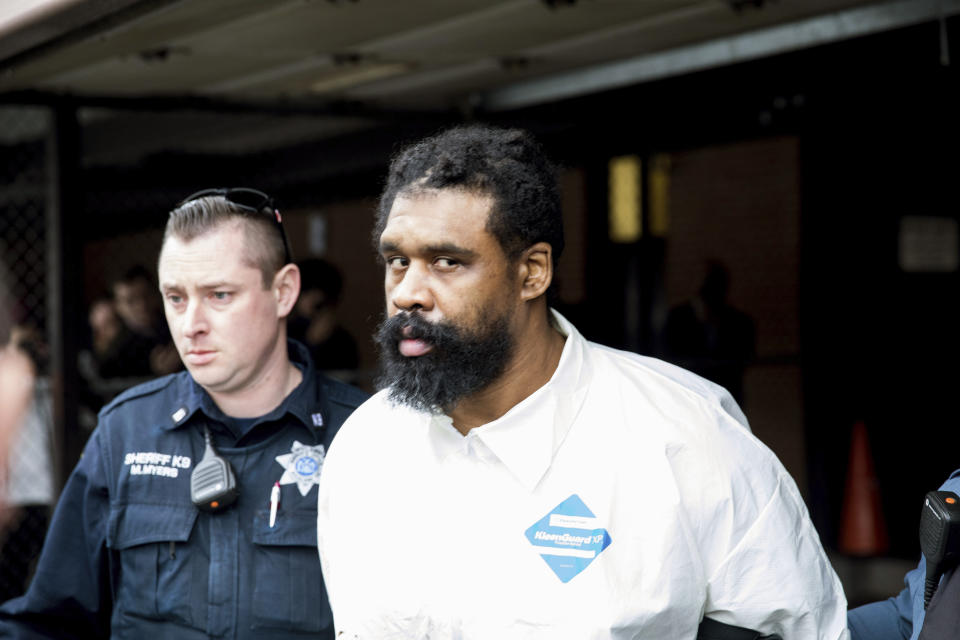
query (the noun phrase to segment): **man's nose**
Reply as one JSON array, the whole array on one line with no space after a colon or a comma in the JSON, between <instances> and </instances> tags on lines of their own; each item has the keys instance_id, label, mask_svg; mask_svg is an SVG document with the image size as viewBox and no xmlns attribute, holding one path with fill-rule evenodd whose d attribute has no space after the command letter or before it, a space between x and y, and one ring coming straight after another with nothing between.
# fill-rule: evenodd
<instances>
[{"instance_id":1,"label":"man's nose","mask_svg":"<svg viewBox=\"0 0 960 640\"><path fill-rule=\"evenodd\" d=\"M182 324L182 330L185 337L190 338L205 333L208 329L206 317L203 306L199 300L192 300L188 303L184 313Z\"/></svg>"},{"instance_id":2,"label":"man's nose","mask_svg":"<svg viewBox=\"0 0 960 640\"><path fill-rule=\"evenodd\" d=\"M396 309L408 311L419 310L432 310L433 302L429 275L426 268L414 263L409 265L398 282L388 285L387 298Z\"/></svg>"}]
</instances>

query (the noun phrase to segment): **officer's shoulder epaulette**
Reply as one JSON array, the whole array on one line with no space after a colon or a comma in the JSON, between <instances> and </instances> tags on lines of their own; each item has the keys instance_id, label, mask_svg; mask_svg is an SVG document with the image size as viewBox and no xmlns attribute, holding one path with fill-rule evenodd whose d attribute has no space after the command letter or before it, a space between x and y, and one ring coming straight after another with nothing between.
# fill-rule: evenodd
<instances>
[{"instance_id":1,"label":"officer's shoulder epaulette","mask_svg":"<svg viewBox=\"0 0 960 640\"><path fill-rule=\"evenodd\" d=\"M356 408L369 398L369 394L358 388L343 382L325 376L321 376L323 393L325 393L329 401L338 403L351 408Z\"/></svg>"},{"instance_id":2,"label":"officer's shoulder epaulette","mask_svg":"<svg viewBox=\"0 0 960 640\"><path fill-rule=\"evenodd\" d=\"M135 386L128 389L120 393L101 409L100 413L105 414L115 410L119 407L131 401L155 394L175 383L176 380L180 374L175 373L157 378Z\"/></svg>"}]
</instances>

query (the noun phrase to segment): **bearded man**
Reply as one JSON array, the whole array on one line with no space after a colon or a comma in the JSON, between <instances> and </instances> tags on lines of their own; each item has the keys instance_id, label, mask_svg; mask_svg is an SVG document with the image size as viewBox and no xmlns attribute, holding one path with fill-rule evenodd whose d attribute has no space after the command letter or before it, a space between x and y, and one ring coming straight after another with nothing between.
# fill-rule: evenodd
<instances>
[{"instance_id":1,"label":"bearded man","mask_svg":"<svg viewBox=\"0 0 960 640\"><path fill-rule=\"evenodd\" d=\"M373 234L385 269L386 318L378 333L382 359L381 391L349 417L332 445L319 491L318 543L337 630L346 638L576 639L631 638L781 637L786 640L846 638L844 596L794 483L774 454L752 435L738 406L723 388L670 364L590 343L546 302L563 242L560 200L553 168L535 141L523 131L474 126L451 129L405 149L392 163Z\"/></svg>"}]
</instances>

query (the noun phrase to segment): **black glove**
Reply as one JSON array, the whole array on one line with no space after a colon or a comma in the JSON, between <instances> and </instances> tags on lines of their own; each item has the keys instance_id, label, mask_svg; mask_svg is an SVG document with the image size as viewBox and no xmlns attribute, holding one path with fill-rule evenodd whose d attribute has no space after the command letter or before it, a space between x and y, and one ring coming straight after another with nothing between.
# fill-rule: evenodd
<instances>
[{"instance_id":1,"label":"black glove","mask_svg":"<svg viewBox=\"0 0 960 640\"><path fill-rule=\"evenodd\" d=\"M740 627L724 624L708 618L704 618L701 622L697 636L697 640L782 640L780 636L776 635L763 635L756 631Z\"/></svg>"}]
</instances>

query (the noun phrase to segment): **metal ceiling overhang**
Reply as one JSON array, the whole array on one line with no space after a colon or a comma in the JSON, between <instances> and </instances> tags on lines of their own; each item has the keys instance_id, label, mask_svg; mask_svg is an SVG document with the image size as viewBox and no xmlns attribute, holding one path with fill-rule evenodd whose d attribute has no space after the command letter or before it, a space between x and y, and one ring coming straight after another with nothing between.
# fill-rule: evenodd
<instances>
[{"instance_id":1,"label":"metal ceiling overhang","mask_svg":"<svg viewBox=\"0 0 960 640\"><path fill-rule=\"evenodd\" d=\"M548 13L543 0L449 0L427 17L405 15L404 25L381 24L375 33L357 20L377 7L395 7L378 0L51 0L13 19L0 13L0 104L63 104L82 108L86 160L97 163L126 162L170 148L201 153L244 153L295 142L347 136L381 124L445 121L475 113L501 113L584 96L855 38L960 14L960 0L769 0L741 2L749 7L732 19L734 0L637 0L582 0ZM232 38L249 30L261 19L275 19L270 32L299 28L299 42L280 52L267 50L259 68L227 64L216 83L202 80L217 68L192 75L202 64L221 64L201 50L189 65L180 59L145 62L137 58L147 52L188 43L216 43L227 63L235 50ZM342 20L338 27L351 31L340 40L384 57L354 73L358 85L349 87L349 72L335 72L336 45L319 37L311 42L312 25L296 25L304 6L312 17L335 14ZM522 13L528 21L534 9L552 21L533 37L520 31L537 26L527 23L509 33L489 33L507 53L497 57L484 38L494 21ZM571 26L570 17L625 10L641 4L658 8L627 22L595 20L592 27ZM329 92L286 95L248 89L292 78L303 77L304 86L324 86ZM130 64L143 66L137 87L151 88L152 73L161 80L152 92L121 91ZM422 64L402 64L405 60L389 58L386 51L421 56ZM212 114L235 114L216 127L209 126ZM4 76L36 78L37 82L4 83ZM102 72L118 82L84 82ZM254 128L244 114L264 115ZM222 16L210 14L217 6L235 11ZM637 50L652 49L641 55L620 55ZM704 33L724 33L719 37L699 37ZM90 91L90 86L118 90ZM723 29L713 23L726 19Z\"/></svg>"},{"instance_id":2,"label":"metal ceiling overhang","mask_svg":"<svg viewBox=\"0 0 960 640\"><path fill-rule=\"evenodd\" d=\"M4 0L4 5L0 9L0 61L8 62L22 55L39 55L84 36L91 31L101 30L156 10L178 0Z\"/></svg>"},{"instance_id":3,"label":"metal ceiling overhang","mask_svg":"<svg viewBox=\"0 0 960 640\"><path fill-rule=\"evenodd\" d=\"M296 6L344 5L337 15L369 16L378 2L323 0L268 3L253 1L222 5L238 12L210 25L212 16L197 12L218 3L169 0L12 0L0 13L0 65L0 92L23 96L35 91L100 101L110 98L192 98L196 108L205 97L207 104L272 103L327 110L365 103L398 106L397 92L424 96L424 100L449 100L449 91L459 91L461 106L504 110L587 94L834 42L960 13L960 0L819 0L813 3L792 3L785 0L738 2L731 0L658 0L656 10L632 13L632 24L596 23L577 32L569 26L540 38L496 33L504 42L476 52L456 41L465 34L482 41L485 30L521 13L529 20L533 6L544 6L543 0L505 0L480 6L467 0L447 4L457 9L425 17L422 24L410 20L394 33L382 30L376 38L359 26L338 45L318 39L311 54L267 51L270 58L261 69L229 69L216 83L161 75L146 67L141 75L154 90L135 93L84 89L85 85L122 89L121 74L115 84L85 82L94 73L117 73L116 69L103 67L104 56L141 55L166 48L175 49L183 37L217 38L249 23L287 11L293 23L275 22L271 28L295 27ZM243 90L287 75L307 74L317 69L318 80L304 80L307 86L328 90L312 95L252 94ZM628 52L624 42L649 39L658 32L668 32L663 49L596 62L606 46ZM330 59L345 42L347 51L373 51L374 63L331 75ZM619 7L648 5L608 0L570 2L585 16L605 12L626 15ZM89 54L92 41L108 42L132 25L139 37L125 48ZM402 62L419 47L458 59L441 65L422 54L427 63L420 65ZM232 53L227 48L218 62L203 53L183 71L207 64L224 64ZM854 7L792 19L801 7L842 7ZM76 46L87 46L89 62L69 60ZM31 62L57 59L65 62L47 64L51 70L40 76ZM730 20L731 7L756 5L742 18ZM732 32L719 37L696 38L690 32L715 30ZM22 71L38 81L8 82ZM542 14L551 18L574 10L567 8ZM502 72L515 59L519 72ZM720 29L711 26L724 17L730 23ZM564 23L552 22L541 29L546 32ZM641 50L650 46L644 42L630 46ZM392 59L386 56L389 51L404 53ZM169 25L180 14L179 27ZM316 8L310 16L327 15ZM504 56L491 55L501 46ZM538 67L528 61L549 61ZM230 45L239 53L243 45Z\"/></svg>"},{"instance_id":4,"label":"metal ceiling overhang","mask_svg":"<svg viewBox=\"0 0 960 640\"><path fill-rule=\"evenodd\" d=\"M854 9L771 27L660 53L638 57L523 82L489 92L482 99L483 108L493 111L521 108L561 100L746 61L873 34L934 20L941 20L960 13L960 0L902 0L897 2Z\"/></svg>"}]
</instances>

